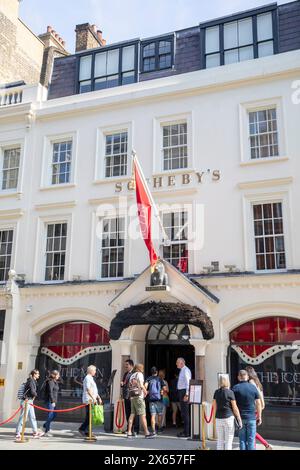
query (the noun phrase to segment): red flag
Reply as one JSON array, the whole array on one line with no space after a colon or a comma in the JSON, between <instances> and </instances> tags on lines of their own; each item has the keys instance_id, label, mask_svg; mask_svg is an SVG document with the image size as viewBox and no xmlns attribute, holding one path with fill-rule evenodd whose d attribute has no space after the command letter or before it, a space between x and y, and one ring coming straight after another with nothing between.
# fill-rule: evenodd
<instances>
[{"instance_id":1,"label":"red flag","mask_svg":"<svg viewBox=\"0 0 300 470\"><path fill-rule=\"evenodd\" d=\"M143 174L136 157L134 159L134 170L136 189L136 197L138 209L138 213L140 225L141 232L149 253L150 260L151 266L155 265L158 259L158 256L153 245L152 236L152 211L154 208L154 203L149 190Z\"/></svg>"}]
</instances>

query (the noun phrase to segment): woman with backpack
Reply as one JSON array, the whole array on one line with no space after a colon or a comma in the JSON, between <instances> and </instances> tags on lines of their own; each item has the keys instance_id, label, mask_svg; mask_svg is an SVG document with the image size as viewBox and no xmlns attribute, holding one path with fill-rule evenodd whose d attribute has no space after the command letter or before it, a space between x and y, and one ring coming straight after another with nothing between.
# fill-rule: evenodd
<instances>
[{"instance_id":1,"label":"woman with backpack","mask_svg":"<svg viewBox=\"0 0 300 470\"><path fill-rule=\"evenodd\" d=\"M131 413L129 418L128 427L127 438L133 438L132 430L133 422L136 416L140 416L140 421L144 430L145 438L154 438L153 434L149 433L147 425L146 414L145 398L147 395L147 391L144 384L144 366L141 364L137 364L134 368L128 384L129 395L131 402Z\"/></svg>"},{"instance_id":2,"label":"woman with backpack","mask_svg":"<svg viewBox=\"0 0 300 470\"><path fill-rule=\"evenodd\" d=\"M26 421L28 416L29 418L33 432L33 438L36 439L44 436L44 433L38 431L37 424L34 407L32 406L34 401L37 397L37 380L39 379L40 375L37 369L32 370L26 383L20 387L19 392L17 397L21 399L20 403L22 408L16 429L16 440L20 440L23 421L25 399L27 402L27 415L25 418ZM22 387L22 393L20 392Z\"/></svg>"}]
</instances>

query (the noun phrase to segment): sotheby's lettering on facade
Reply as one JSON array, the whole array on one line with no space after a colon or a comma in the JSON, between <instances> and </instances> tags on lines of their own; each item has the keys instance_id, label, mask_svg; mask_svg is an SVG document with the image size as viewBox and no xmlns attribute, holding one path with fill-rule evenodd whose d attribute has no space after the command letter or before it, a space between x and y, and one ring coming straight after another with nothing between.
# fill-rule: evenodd
<instances>
[{"instance_id":1,"label":"sotheby's lettering on facade","mask_svg":"<svg viewBox=\"0 0 300 470\"><path fill-rule=\"evenodd\" d=\"M106 45L99 30L87 23L76 26L76 53L68 55L51 28L36 43L44 42L50 63L52 46L60 55L43 74L43 84L27 85L20 81L0 88L0 375L5 381L0 393L0 421L13 413L17 387L34 367L38 367L44 380L47 370L60 369L63 381L59 397L63 409L80 403L83 377L89 364L97 365L96 381L103 399L117 401L125 359L144 364L147 374L153 365L166 370L168 382L174 377L177 356L184 357L195 379L203 380L204 400L211 402L220 372L228 373L235 384L238 370L252 364L262 380L266 402L263 436L299 440L300 406L299 370L300 312L300 253L297 242L300 237L299 137L294 130L300 128L300 106L293 97L298 89L300 54L300 3L293 2L282 5L272 4L153 38L131 40ZM162 220L154 246L163 262L167 284L153 287L147 251L141 238L130 236L137 215L131 156L135 150ZM18 0L3 0L11 20ZM114 369L116 373L113 397L109 396L107 385Z\"/></svg>"}]
</instances>

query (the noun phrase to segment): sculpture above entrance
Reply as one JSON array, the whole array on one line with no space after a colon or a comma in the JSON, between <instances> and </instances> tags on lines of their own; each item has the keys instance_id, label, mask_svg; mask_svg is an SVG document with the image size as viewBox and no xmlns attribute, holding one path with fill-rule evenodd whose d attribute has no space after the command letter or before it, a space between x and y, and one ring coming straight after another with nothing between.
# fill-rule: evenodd
<instances>
[{"instance_id":1,"label":"sculpture above entrance","mask_svg":"<svg viewBox=\"0 0 300 470\"><path fill-rule=\"evenodd\" d=\"M171 323L191 325L199 327L205 340L210 340L214 338L214 330L212 321L206 313L196 306L192 306L187 304L179 303L148 302L143 304L134 305L119 312L113 320L112 319L109 336L113 340L118 340L125 329L133 325L167 325Z\"/></svg>"}]
</instances>

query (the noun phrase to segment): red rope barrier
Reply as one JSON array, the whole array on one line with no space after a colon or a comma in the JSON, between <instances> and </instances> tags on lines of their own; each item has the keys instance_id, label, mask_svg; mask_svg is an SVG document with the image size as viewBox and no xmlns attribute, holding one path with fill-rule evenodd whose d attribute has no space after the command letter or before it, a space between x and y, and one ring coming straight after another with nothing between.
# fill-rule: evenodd
<instances>
[{"instance_id":1,"label":"red rope barrier","mask_svg":"<svg viewBox=\"0 0 300 470\"><path fill-rule=\"evenodd\" d=\"M84 404L76 407L62 410L56 410L44 408L33 404L29 404L32 406L37 409L50 413L52 412L57 413L69 412L84 408L84 407L88 406L88 404Z\"/></svg>"},{"instance_id":2,"label":"red rope barrier","mask_svg":"<svg viewBox=\"0 0 300 470\"><path fill-rule=\"evenodd\" d=\"M211 411L210 417L208 420L204 410L204 407L203 409L204 417L206 424L210 424L212 420L214 411L214 409L212 406Z\"/></svg>"},{"instance_id":3,"label":"red rope barrier","mask_svg":"<svg viewBox=\"0 0 300 470\"><path fill-rule=\"evenodd\" d=\"M116 426L119 430L123 428L125 421L125 415L124 408L122 405L122 420L120 424L119 416L119 412L120 404L122 403L124 403L119 400L117 405L116 416L115 424Z\"/></svg>"},{"instance_id":4,"label":"red rope barrier","mask_svg":"<svg viewBox=\"0 0 300 470\"><path fill-rule=\"evenodd\" d=\"M22 408L22 406L19 407L19 408L11 417L4 421L0 423L0 426L4 425L8 423L14 419L14 418L19 412Z\"/></svg>"}]
</instances>

